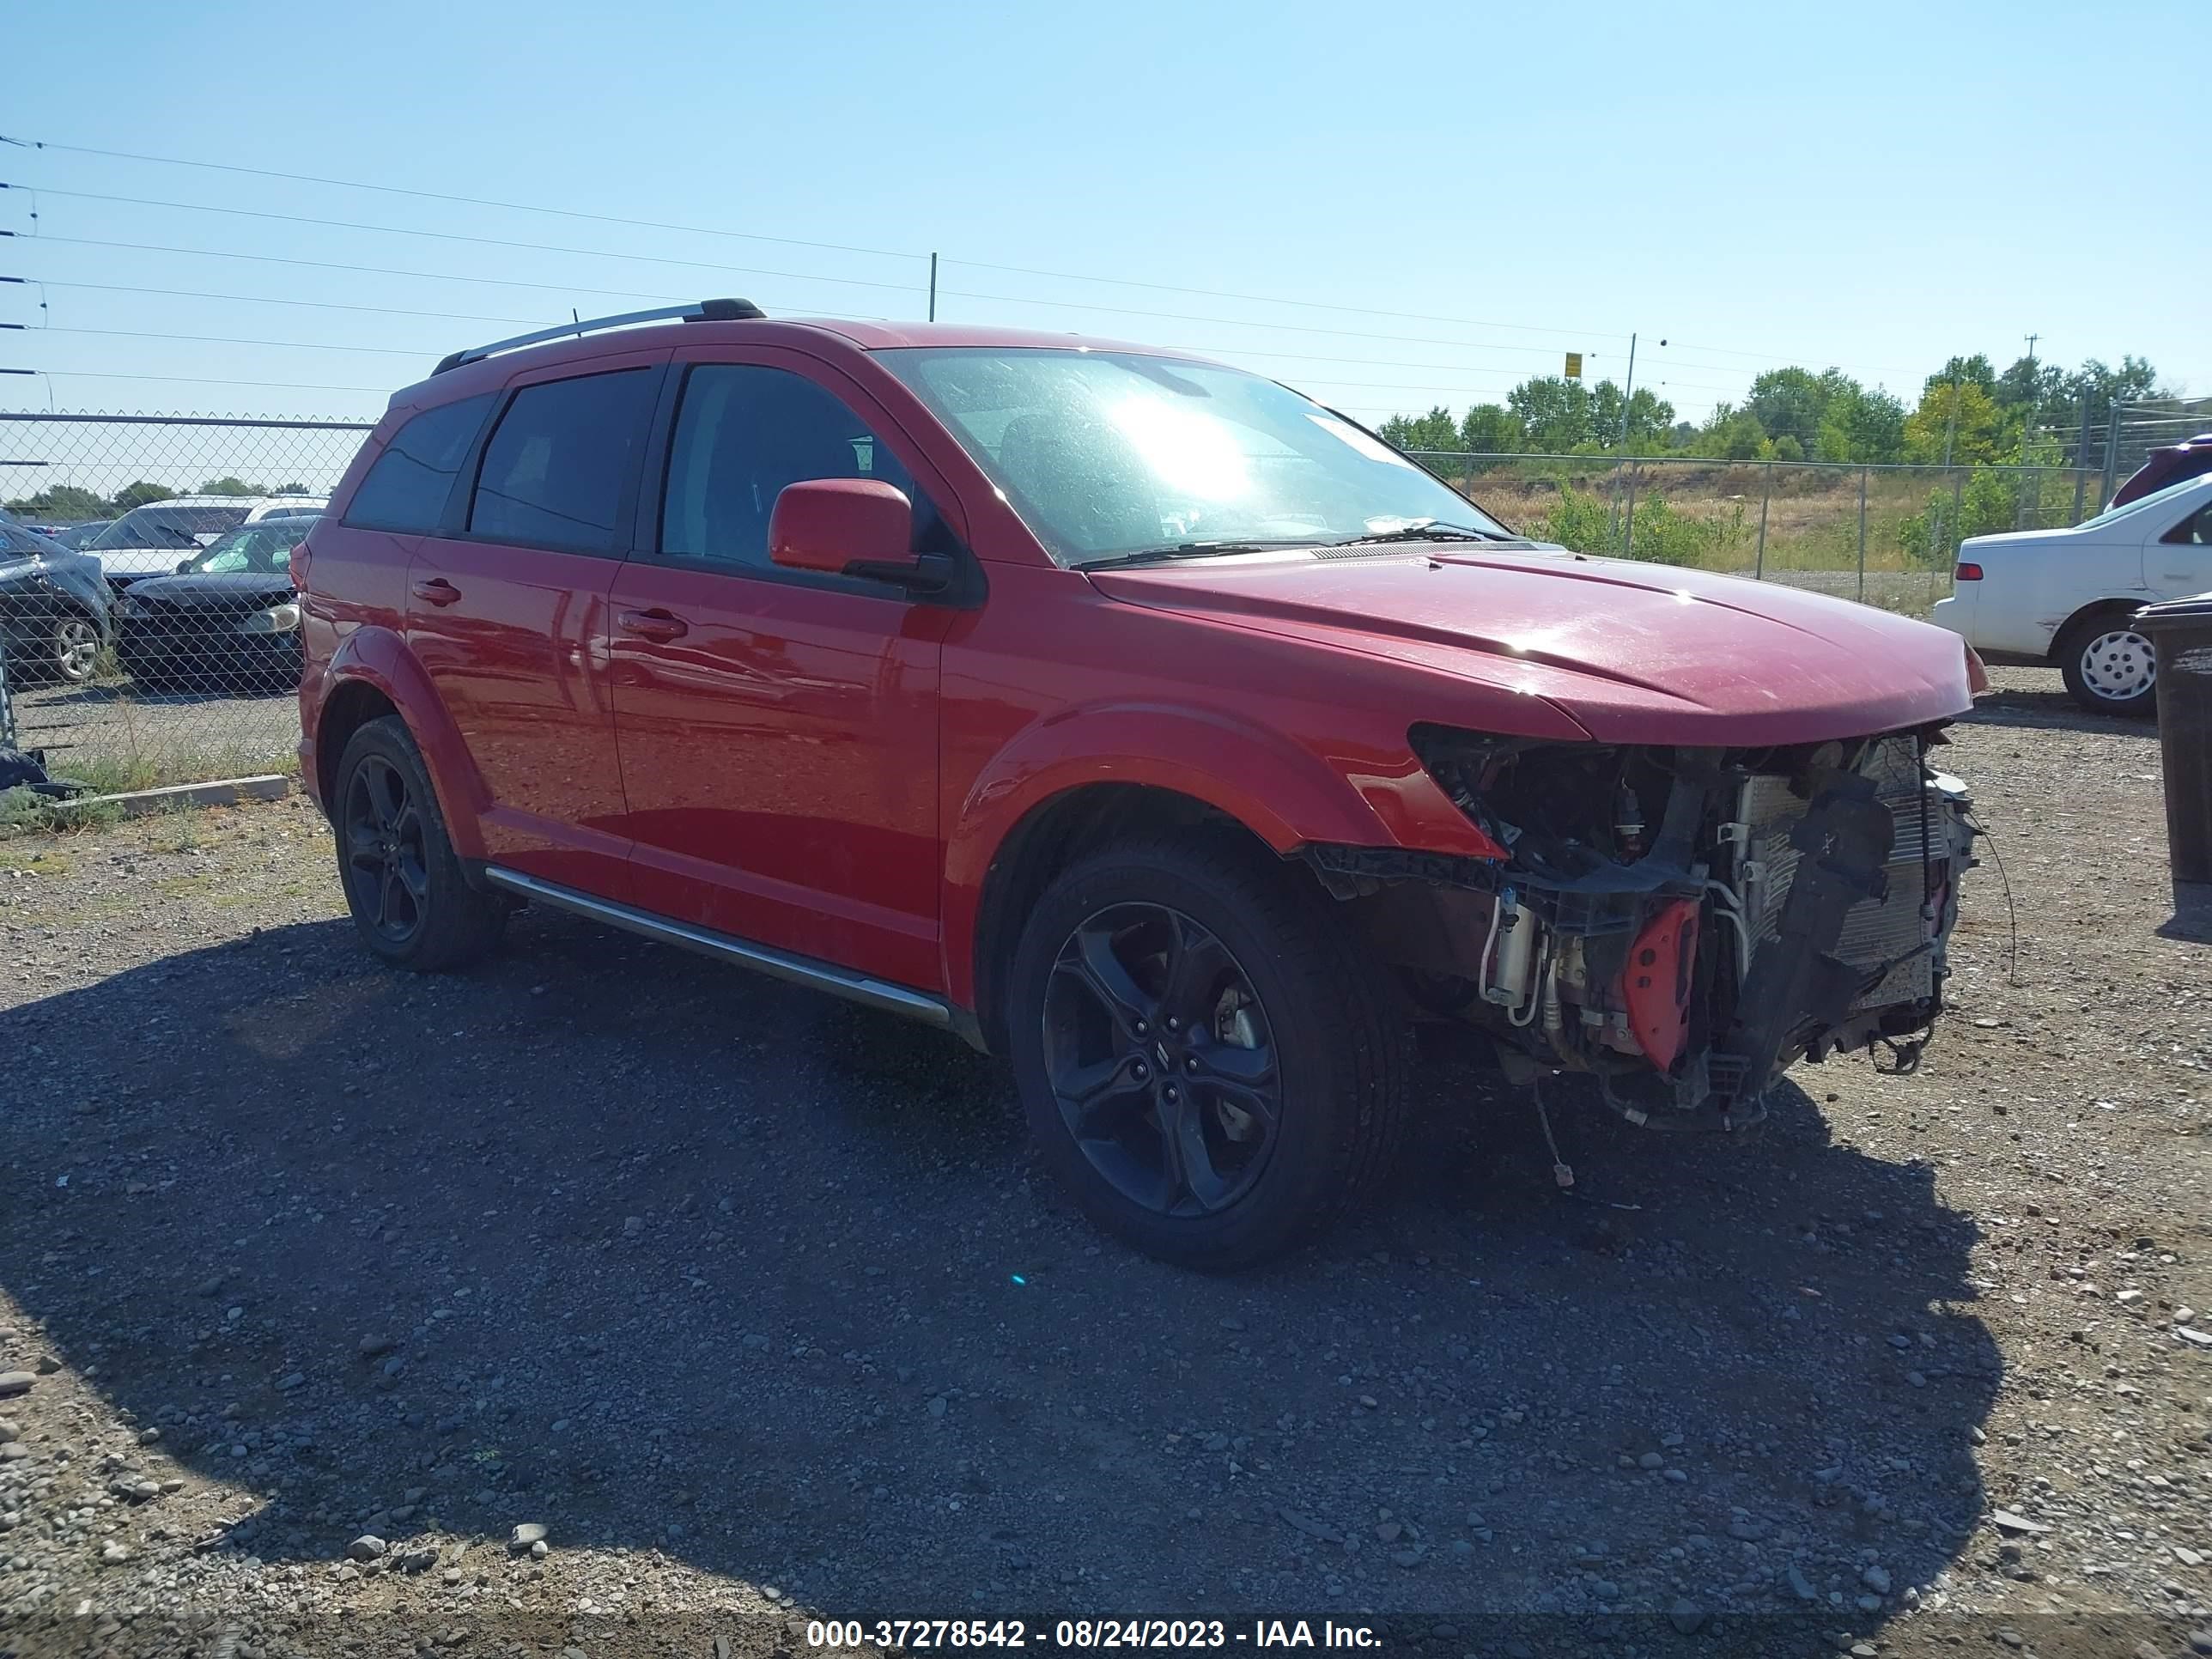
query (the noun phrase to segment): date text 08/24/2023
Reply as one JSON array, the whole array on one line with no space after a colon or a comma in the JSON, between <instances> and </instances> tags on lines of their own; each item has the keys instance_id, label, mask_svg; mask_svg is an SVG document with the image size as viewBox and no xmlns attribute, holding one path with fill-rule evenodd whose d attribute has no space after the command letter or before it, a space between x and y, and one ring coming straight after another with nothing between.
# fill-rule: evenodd
<instances>
[{"instance_id":1,"label":"date text 08/24/2023","mask_svg":"<svg viewBox=\"0 0 2212 1659\"><path fill-rule=\"evenodd\" d=\"M910 1652L949 1648L1023 1648L1031 1646L1072 1650L1224 1648L1234 1644L1261 1648L1376 1648L1382 1644L1370 1626L1300 1620L1263 1620L1237 1628L1220 1620L1064 1619L1055 1620L900 1619L810 1621L805 1632L809 1647L830 1650L896 1649Z\"/></svg>"}]
</instances>

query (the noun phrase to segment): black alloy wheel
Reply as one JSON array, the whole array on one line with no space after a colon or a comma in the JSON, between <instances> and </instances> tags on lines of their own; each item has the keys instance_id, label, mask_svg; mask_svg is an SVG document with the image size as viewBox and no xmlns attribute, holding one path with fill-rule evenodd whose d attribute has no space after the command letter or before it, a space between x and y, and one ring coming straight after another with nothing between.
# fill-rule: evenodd
<instances>
[{"instance_id":1,"label":"black alloy wheel","mask_svg":"<svg viewBox=\"0 0 2212 1659\"><path fill-rule=\"evenodd\" d=\"M1282 1082L1272 1029L1252 981L1219 938L1188 915L1164 905L1127 902L1100 910L1077 927L1060 949L1042 1002L1043 1049L1051 1089L1068 1132L1093 1170L1125 1199L1159 1216L1196 1217L1218 1212L1239 1201L1260 1178L1274 1148L1283 1115Z\"/></svg>"},{"instance_id":2,"label":"black alloy wheel","mask_svg":"<svg viewBox=\"0 0 2212 1659\"><path fill-rule=\"evenodd\" d=\"M392 946L405 946L423 927L429 909L429 875L423 816L409 782L394 764L380 755L365 755L350 775L343 811L346 878L356 915L379 939Z\"/></svg>"}]
</instances>

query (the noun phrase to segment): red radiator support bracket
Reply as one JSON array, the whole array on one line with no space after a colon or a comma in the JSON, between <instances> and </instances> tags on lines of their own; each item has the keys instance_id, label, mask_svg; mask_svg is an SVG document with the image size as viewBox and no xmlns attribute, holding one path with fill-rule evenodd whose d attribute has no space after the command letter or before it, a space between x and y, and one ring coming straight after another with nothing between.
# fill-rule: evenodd
<instances>
[{"instance_id":1,"label":"red radiator support bracket","mask_svg":"<svg viewBox=\"0 0 2212 1659\"><path fill-rule=\"evenodd\" d=\"M1699 902L1683 897L1665 903L1645 926L1632 947L1623 976L1623 994L1632 1033L1641 1051L1660 1071L1670 1071L1681 1054L1686 1042L1688 1006L1699 927Z\"/></svg>"}]
</instances>

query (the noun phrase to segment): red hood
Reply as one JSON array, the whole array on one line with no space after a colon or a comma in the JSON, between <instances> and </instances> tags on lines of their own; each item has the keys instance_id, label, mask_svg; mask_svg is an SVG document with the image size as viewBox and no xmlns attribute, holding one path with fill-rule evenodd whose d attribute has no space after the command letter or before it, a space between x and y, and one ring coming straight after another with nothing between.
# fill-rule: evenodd
<instances>
[{"instance_id":1,"label":"red hood","mask_svg":"<svg viewBox=\"0 0 2212 1659\"><path fill-rule=\"evenodd\" d=\"M1972 706L1965 653L1955 634L1875 609L1789 587L1670 567L1524 549L1489 551L1453 543L1346 558L1248 555L1091 574L1109 598L1411 664L1451 676L1486 692L1476 709L1419 711L1413 717L1510 732L1512 698L1540 696L1601 741L1745 747L1863 735L1960 715Z\"/></svg>"}]
</instances>

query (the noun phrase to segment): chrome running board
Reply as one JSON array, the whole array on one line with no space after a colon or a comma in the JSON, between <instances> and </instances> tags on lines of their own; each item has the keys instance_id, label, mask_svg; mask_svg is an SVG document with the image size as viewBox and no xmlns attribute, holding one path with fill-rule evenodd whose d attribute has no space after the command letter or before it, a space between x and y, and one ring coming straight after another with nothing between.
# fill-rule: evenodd
<instances>
[{"instance_id":1,"label":"chrome running board","mask_svg":"<svg viewBox=\"0 0 2212 1659\"><path fill-rule=\"evenodd\" d=\"M955 1025L953 1009L941 1000L907 988L599 898L495 865L483 870L485 879L497 888L643 937L673 945L795 984L830 993L857 1003L949 1029Z\"/></svg>"}]
</instances>

